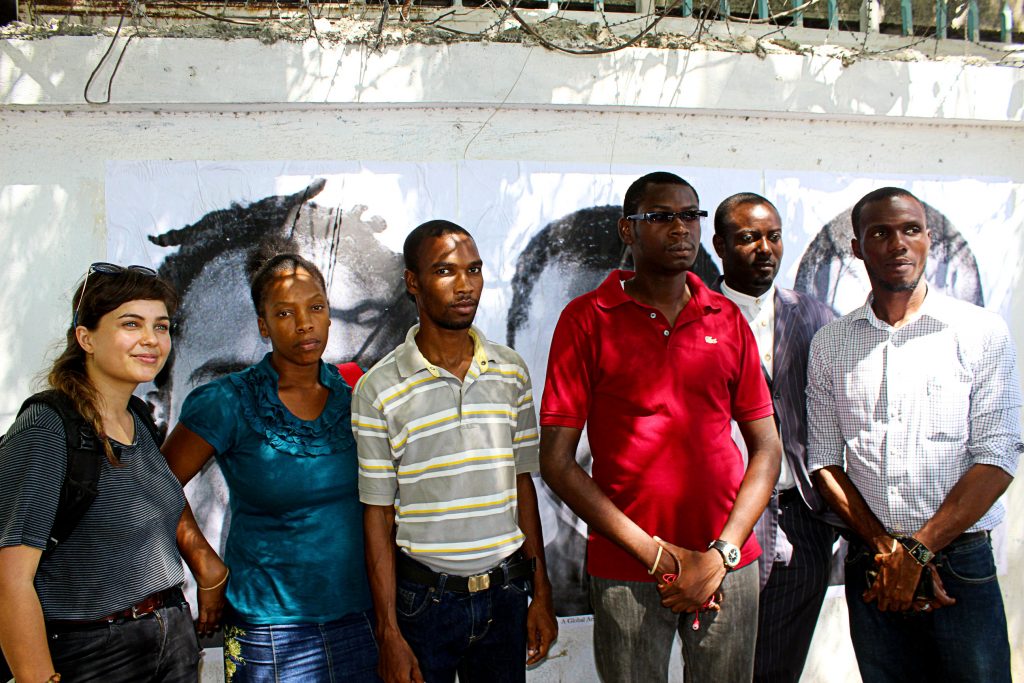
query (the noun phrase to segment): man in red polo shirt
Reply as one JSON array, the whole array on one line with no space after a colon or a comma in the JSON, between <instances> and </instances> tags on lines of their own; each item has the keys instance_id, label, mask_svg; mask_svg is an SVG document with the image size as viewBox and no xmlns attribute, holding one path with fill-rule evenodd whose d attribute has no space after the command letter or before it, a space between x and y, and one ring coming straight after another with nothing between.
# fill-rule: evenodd
<instances>
[{"instance_id":1,"label":"man in red polo shirt","mask_svg":"<svg viewBox=\"0 0 1024 683\"><path fill-rule=\"evenodd\" d=\"M680 633L685 666L695 681L749 681L752 677L758 602L757 544L751 531L767 503L779 473L781 447L772 417L772 402L762 374L756 343L740 310L689 272L697 254L703 217L695 189L683 179L668 173L652 173L633 182L626 194L618 233L632 251L636 272L613 271L599 288L572 301L563 312L553 337L541 410L541 470L546 483L589 525L588 566L595 619L594 649L599 673L605 682L666 681L673 637ZM577 465L574 455L584 425L589 429L593 461L593 477ZM747 466L730 435L730 420L738 422L750 454Z\"/></svg>"}]
</instances>

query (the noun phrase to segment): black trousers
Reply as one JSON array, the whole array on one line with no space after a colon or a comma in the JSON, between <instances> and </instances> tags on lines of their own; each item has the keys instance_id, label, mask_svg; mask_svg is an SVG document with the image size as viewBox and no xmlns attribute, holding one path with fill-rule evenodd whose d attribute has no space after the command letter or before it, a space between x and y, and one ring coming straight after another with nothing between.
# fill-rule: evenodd
<instances>
[{"instance_id":1,"label":"black trousers","mask_svg":"<svg viewBox=\"0 0 1024 683\"><path fill-rule=\"evenodd\" d=\"M779 502L780 512L779 525L793 547L790 563L775 562L760 597L754 681L758 683L797 683L801 675L829 580L832 550L837 534L831 526L814 517L794 490L781 494Z\"/></svg>"}]
</instances>

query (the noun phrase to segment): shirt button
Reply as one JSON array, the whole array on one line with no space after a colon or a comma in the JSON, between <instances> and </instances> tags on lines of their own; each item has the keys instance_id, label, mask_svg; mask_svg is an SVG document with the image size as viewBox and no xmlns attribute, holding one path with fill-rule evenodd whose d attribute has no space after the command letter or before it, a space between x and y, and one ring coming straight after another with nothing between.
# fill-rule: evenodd
<instances>
[{"instance_id":1,"label":"shirt button","mask_svg":"<svg viewBox=\"0 0 1024 683\"><path fill-rule=\"evenodd\" d=\"M771 359L772 357L770 353L766 353L765 355L764 353L764 360L767 361L771 361Z\"/></svg>"},{"instance_id":2,"label":"shirt button","mask_svg":"<svg viewBox=\"0 0 1024 683\"><path fill-rule=\"evenodd\" d=\"M657 316L657 314L653 312L650 313L650 318L653 319L655 319Z\"/></svg>"},{"instance_id":3,"label":"shirt button","mask_svg":"<svg viewBox=\"0 0 1024 683\"><path fill-rule=\"evenodd\" d=\"M670 331L668 330L664 330L663 334L667 337L670 336Z\"/></svg>"},{"instance_id":4,"label":"shirt button","mask_svg":"<svg viewBox=\"0 0 1024 683\"><path fill-rule=\"evenodd\" d=\"M767 325L767 321L764 321L764 320L760 322L761 327L766 327Z\"/></svg>"}]
</instances>

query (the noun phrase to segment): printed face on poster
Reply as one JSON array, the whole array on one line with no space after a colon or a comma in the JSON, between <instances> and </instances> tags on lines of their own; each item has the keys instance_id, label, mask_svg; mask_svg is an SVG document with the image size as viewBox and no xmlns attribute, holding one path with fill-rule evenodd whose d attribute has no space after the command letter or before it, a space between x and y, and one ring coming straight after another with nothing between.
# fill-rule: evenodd
<instances>
[{"instance_id":1,"label":"printed face on poster","mask_svg":"<svg viewBox=\"0 0 1024 683\"><path fill-rule=\"evenodd\" d=\"M512 346L528 361L539 406L552 330L565 303L597 286L610 270L631 263L616 228L624 193L631 181L653 169L514 162L410 163L302 162L117 162L107 166L108 249L111 261L151 265L176 285L183 298L171 364L148 393L162 420L173 427L185 397L194 387L258 361L271 349L258 334L255 312L249 299L247 264L255 251L296 251L315 262L327 278L332 319L326 362L355 362L366 369L402 341L417 316L405 295L401 249L408 230L429 219L444 218L462 225L474 235L484 262L485 289L475 323L492 340ZM933 248L927 277L941 288L974 302L1005 302L1010 280L978 269L972 248L980 233L1010 222L1014 216L958 215L942 203L968 189L998 203L1001 184L968 181L855 178L702 168L665 168L691 181L711 215L721 200L740 190L760 192L777 203L784 223L785 254L777 283L808 291L844 313L864 302L868 280L849 250L849 209L863 193L887 183L908 187L944 217L941 252ZM560 616L588 612L583 566L586 527L540 482L538 486L546 548ZM197 516L215 547L221 547L228 528L226 487L215 465L207 468L187 489ZM708 283L720 275L711 244L711 219L703 227L701 256L695 269ZM588 468L590 453L584 436L577 459ZM985 254L996 260L1006 250Z\"/></svg>"}]
</instances>

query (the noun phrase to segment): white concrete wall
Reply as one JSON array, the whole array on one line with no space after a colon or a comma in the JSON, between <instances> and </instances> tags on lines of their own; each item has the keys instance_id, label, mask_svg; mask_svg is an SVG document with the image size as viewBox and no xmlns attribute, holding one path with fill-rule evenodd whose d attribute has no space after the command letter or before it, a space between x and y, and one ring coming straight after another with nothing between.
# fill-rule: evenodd
<instances>
[{"instance_id":1,"label":"white concrete wall","mask_svg":"<svg viewBox=\"0 0 1024 683\"><path fill-rule=\"evenodd\" d=\"M108 44L105 37L66 37L32 41L0 40L0 240L4 255L0 286L0 426L6 426L65 324L69 289L90 262L105 257L104 164L111 160L281 160L299 159L429 161L492 159L613 164L712 166L730 168L999 178L1020 188L1024 181L1024 70L959 61L918 63L866 61L847 67L822 56L737 54L635 49L600 57L568 57L530 46L493 44L411 45L375 53L360 47L320 48L315 41L266 45L251 40L139 39L132 43L114 85L114 104L97 108L83 104L81 88ZM1017 679L1024 676L1024 490L1016 483L1008 496L1007 575L1002 577ZM830 599L824 608L804 681L858 681L841 599ZM549 661L530 674L534 681L593 679L585 625L567 625ZM1024 293L1015 286L1009 308L1019 356L1024 358ZM1004 239L1018 251L1024 227Z\"/></svg>"}]
</instances>

